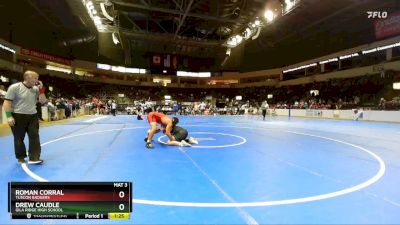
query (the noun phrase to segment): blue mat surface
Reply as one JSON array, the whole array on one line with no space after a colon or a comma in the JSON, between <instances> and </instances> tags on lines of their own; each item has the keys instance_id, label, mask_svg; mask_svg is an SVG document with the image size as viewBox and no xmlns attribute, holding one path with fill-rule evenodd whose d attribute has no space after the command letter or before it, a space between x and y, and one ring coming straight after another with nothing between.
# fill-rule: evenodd
<instances>
[{"instance_id":1,"label":"blue mat surface","mask_svg":"<svg viewBox=\"0 0 400 225\"><path fill-rule=\"evenodd\" d=\"M175 147L162 144L167 138L161 134L155 135L155 149L147 150L143 139L149 126L146 121L137 121L135 116L115 116L89 117L83 121L41 128L42 157L46 162L40 166L27 166L37 177L29 176L15 160L12 136L0 137L0 194L0 224L215 224L400 224L400 124L377 123L279 117L270 117L265 121L256 116L180 116L180 125L189 131L189 135L199 139L199 144L192 147ZM7 211L7 183L11 181L37 181L38 177L50 181L133 181L133 210L130 220L10 220Z\"/></svg>"}]
</instances>

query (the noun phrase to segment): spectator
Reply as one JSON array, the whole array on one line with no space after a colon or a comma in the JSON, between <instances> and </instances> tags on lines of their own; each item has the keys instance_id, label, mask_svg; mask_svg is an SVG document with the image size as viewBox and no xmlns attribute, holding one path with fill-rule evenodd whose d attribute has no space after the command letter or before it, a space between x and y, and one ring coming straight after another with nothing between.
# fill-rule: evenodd
<instances>
[{"instance_id":1,"label":"spectator","mask_svg":"<svg viewBox=\"0 0 400 225\"><path fill-rule=\"evenodd\" d=\"M0 98L4 98L4 97L6 94L7 93L4 85L0 85Z\"/></svg>"},{"instance_id":2,"label":"spectator","mask_svg":"<svg viewBox=\"0 0 400 225\"><path fill-rule=\"evenodd\" d=\"M386 101L383 97L382 99L381 97L378 108L381 110L385 110L386 106Z\"/></svg>"}]
</instances>

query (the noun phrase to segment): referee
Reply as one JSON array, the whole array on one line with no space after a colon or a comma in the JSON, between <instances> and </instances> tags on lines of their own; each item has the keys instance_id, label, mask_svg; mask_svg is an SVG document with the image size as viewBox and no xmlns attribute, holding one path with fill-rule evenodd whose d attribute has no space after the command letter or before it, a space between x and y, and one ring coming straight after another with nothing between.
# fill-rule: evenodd
<instances>
[{"instance_id":1,"label":"referee","mask_svg":"<svg viewBox=\"0 0 400 225\"><path fill-rule=\"evenodd\" d=\"M3 107L6 113L7 121L11 128L14 138L14 142L15 154L18 162L22 164L25 163L26 153L26 148L24 142L25 134L28 133L29 143L29 159L28 164L42 164L43 160L40 159L41 149L39 135L39 124L36 107L37 98L41 104L46 103L46 98L44 94L45 90L41 81L38 81L39 74L29 70L24 73L23 77L24 81L14 84L9 87L5 97Z\"/></svg>"},{"instance_id":2,"label":"referee","mask_svg":"<svg viewBox=\"0 0 400 225\"><path fill-rule=\"evenodd\" d=\"M269 108L268 102L265 100L264 100L261 105L263 120L265 120L266 113Z\"/></svg>"}]
</instances>

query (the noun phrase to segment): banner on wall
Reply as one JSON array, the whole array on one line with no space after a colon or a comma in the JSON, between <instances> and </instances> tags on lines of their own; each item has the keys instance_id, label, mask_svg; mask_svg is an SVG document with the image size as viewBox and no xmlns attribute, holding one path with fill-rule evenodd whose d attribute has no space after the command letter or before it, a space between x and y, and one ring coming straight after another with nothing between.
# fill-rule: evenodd
<instances>
[{"instance_id":1,"label":"banner on wall","mask_svg":"<svg viewBox=\"0 0 400 225\"><path fill-rule=\"evenodd\" d=\"M311 109L307 109L305 113L306 116L315 117L321 117L323 116L323 112L320 110Z\"/></svg>"},{"instance_id":2,"label":"banner on wall","mask_svg":"<svg viewBox=\"0 0 400 225\"><path fill-rule=\"evenodd\" d=\"M152 63L155 65L161 65L161 56L159 55L153 55L153 58Z\"/></svg>"},{"instance_id":3,"label":"banner on wall","mask_svg":"<svg viewBox=\"0 0 400 225\"><path fill-rule=\"evenodd\" d=\"M164 63L164 67L168 67L168 69L171 65L171 59L170 61L171 56L169 54L164 56L164 61L163 59Z\"/></svg>"},{"instance_id":4,"label":"banner on wall","mask_svg":"<svg viewBox=\"0 0 400 225\"><path fill-rule=\"evenodd\" d=\"M173 56L172 65L173 69L177 69L177 56Z\"/></svg>"},{"instance_id":5,"label":"banner on wall","mask_svg":"<svg viewBox=\"0 0 400 225\"><path fill-rule=\"evenodd\" d=\"M340 111L338 110L334 110L333 115L334 118L340 118Z\"/></svg>"},{"instance_id":6,"label":"banner on wall","mask_svg":"<svg viewBox=\"0 0 400 225\"><path fill-rule=\"evenodd\" d=\"M58 56L53 55L36 50L23 48L21 50L21 54L35 57L54 62L67 65L71 65L71 60L69 59Z\"/></svg>"},{"instance_id":7,"label":"banner on wall","mask_svg":"<svg viewBox=\"0 0 400 225\"><path fill-rule=\"evenodd\" d=\"M387 19L382 19L376 20L374 25L375 27L375 33L376 39L380 39L391 36L400 34L400 12L396 12L389 15Z\"/></svg>"}]
</instances>

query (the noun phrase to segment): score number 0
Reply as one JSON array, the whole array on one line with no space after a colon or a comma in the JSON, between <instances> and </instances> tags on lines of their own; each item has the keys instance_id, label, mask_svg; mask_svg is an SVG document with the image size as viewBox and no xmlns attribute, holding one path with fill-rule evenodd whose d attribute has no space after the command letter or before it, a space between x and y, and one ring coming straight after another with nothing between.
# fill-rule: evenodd
<instances>
[{"instance_id":1,"label":"score number 0","mask_svg":"<svg viewBox=\"0 0 400 225\"><path fill-rule=\"evenodd\" d=\"M124 191L120 191L118 195L120 197L118 198L122 198L121 199L125 197L125 192ZM122 204L119 204L119 210L123 211L125 208L124 204L120 203Z\"/></svg>"}]
</instances>

